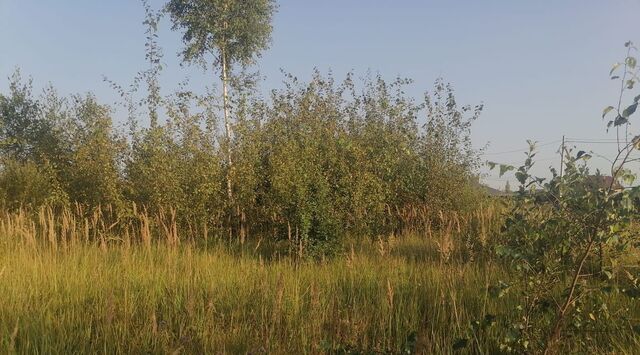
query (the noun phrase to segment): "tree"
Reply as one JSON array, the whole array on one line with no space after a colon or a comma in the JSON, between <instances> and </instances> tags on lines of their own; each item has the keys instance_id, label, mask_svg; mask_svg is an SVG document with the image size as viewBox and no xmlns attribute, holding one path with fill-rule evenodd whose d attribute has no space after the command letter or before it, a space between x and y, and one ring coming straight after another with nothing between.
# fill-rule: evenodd
<instances>
[{"instance_id":1,"label":"tree","mask_svg":"<svg viewBox=\"0 0 640 355\"><path fill-rule=\"evenodd\" d=\"M182 55L185 62L205 62L208 55L213 55L213 67L220 70L221 76L224 119L225 123L227 171L227 191L229 199L233 198L232 187L232 168L231 141L232 131L230 117L230 104L228 90L230 75L235 64L245 67L253 63L260 52L268 47L272 29L271 20L276 7L274 0L170 0L166 6L166 10L171 16L174 25L172 29L184 29L184 33L182 38L185 45Z\"/></svg>"},{"instance_id":2,"label":"tree","mask_svg":"<svg viewBox=\"0 0 640 355\"><path fill-rule=\"evenodd\" d=\"M39 100L32 96L31 80L23 81L18 70L9 78L9 95L0 95L0 189L9 205L15 207L24 204L36 206L44 202L66 202L67 196L62 185L68 166L70 148L64 131L66 118L64 100L58 97L52 88L47 89Z\"/></svg>"},{"instance_id":3,"label":"tree","mask_svg":"<svg viewBox=\"0 0 640 355\"><path fill-rule=\"evenodd\" d=\"M126 143L114 133L110 113L110 109L106 106L98 104L94 96L88 95L85 97L75 96L73 111L74 116L73 139L73 152L70 188L71 194L75 201L94 207L101 205L112 205L119 208L122 202L121 176L117 165Z\"/></svg>"}]
</instances>

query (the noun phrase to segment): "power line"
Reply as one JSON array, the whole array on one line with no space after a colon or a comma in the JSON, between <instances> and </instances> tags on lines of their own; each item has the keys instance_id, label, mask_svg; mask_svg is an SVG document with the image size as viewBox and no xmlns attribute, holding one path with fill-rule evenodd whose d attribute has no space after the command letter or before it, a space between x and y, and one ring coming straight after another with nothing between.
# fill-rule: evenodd
<instances>
[{"instance_id":1,"label":"power line","mask_svg":"<svg viewBox=\"0 0 640 355\"><path fill-rule=\"evenodd\" d=\"M588 141L611 141L615 142L619 139L611 138L582 138L570 137L566 137L566 140Z\"/></svg>"},{"instance_id":2,"label":"power line","mask_svg":"<svg viewBox=\"0 0 640 355\"><path fill-rule=\"evenodd\" d=\"M573 143L592 144L619 144L617 141L581 141L571 140L567 140L566 143ZM624 143L624 142L620 142L620 144L625 144Z\"/></svg>"},{"instance_id":3,"label":"power line","mask_svg":"<svg viewBox=\"0 0 640 355\"><path fill-rule=\"evenodd\" d=\"M624 143L624 141L619 141L616 139L602 139L580 138L566 138L565 143L595 144L613 144ZM523 147L523 148L504 151L494 152L487 152L482 155L498 155L528 151L529 147ZM548 146L554 144L561 143L561 139L541 144L536 144L536 148Z\"/></svg>"},{"instance_id":4,"label":"power line","mask_svg":"<svg viewBox=\"0 0 640 355\"><path fill-rule=\"evenodd\" d=\"M515 153L519 152L528 151L529 147L525 147L527 148L523 148L506 151L498 152L493 152L485 153L482 155L498 155L511 153ZM562 140L558 140L554 141L541 144L536 144L536 148L547 146L554 144L560 143L561 141Z\"/></svg>"}]
</instances>

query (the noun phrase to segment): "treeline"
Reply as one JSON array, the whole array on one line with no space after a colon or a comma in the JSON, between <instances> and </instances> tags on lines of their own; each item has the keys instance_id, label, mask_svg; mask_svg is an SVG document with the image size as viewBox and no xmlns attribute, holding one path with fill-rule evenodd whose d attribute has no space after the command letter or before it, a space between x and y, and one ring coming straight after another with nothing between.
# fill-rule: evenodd
<instances>
[{"instance_id":1,"label":"treeline","mask_svg":"<svg viewBox=\"0 0 640 355\"><path fill-rule=\"evenodd\" d=\"M64 207L80 203L86 212L107 206L116 216L126 216L136 209L156 213L175 213L178 225L204 227L218 235L229 235L241 239L254 235L303 241L309 245L328 245L346 234L373 235L392 232L424 218L431 211L459 211L473 207L480 197L474 178L480 158L470 143L470 127L483 108L458 105L451 87L440 79L420 103L404 93L409 80L386 82L379 76L357 82L352 75L340 82L316 72L306 84L286 74L284 88L272 90L268 98L259 96L238 73L229 84L233 88L223 106L215 95L197 95L183 86L170 95L160 95L161 51L156 42L157 16L147 11L149 69L137 76L131 91L112 84L120 92L128 117L126 130L115 127L113 117L119 111L101 103L91 94L62 98L51 87L39 96L33 95L31 83L17 73L10 78L9 90L0 96L0 201L5 209L36 208L43 205ZM221 112L232 119L225 133ZM136 90L145 83L146 90Z\"/></svg>"}]
</instances>

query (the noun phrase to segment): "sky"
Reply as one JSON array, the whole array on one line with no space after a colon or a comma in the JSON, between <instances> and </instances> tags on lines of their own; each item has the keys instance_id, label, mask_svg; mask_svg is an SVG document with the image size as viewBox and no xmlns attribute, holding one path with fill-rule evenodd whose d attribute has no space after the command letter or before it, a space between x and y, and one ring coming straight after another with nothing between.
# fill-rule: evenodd
<instances>
[{"instance_id":1,"label":"sky","mask_svg":"<svg viewBox=\"0 0 640 355\"><path fill-rule=\"evenodd\" d=\"M601 117L602 109L617 100L618 84L609 80L608 73L613 63L625 58L624 42L631 40L640 43L640 0L549 0L545 1L493 0L421 0L280 0L278 13L274 16L273 43L259 61L263 93L282 84L281 69L300 78L309 78L314 68L326 73L331 70L338 79L350 71L361 77L370 71L389 79L399 76L414 79L409 93L419 99L439 76L454 86L459 102L465 104L485 103L485 110L472 129L474 146L487 148L484 159L505 163L521 163L528 139L540 142L536 173L544 176L548 166L559 167L560 157L557 151L563 134L570 140L599 140L616 138L613 133L607 133ZM117 94L102 80L103 76L121 84L129 84L135 73L144 68L144 11L138 0L0 0L0 91L7 90L7 77L19 66L24 76L32 76L36 89L52 83L61 94L94 92L102 102L111 103L117 100ZM180 33L170 31L169 18L164 18L160 33L160 43L164 50L166 67L162 80L165 90L174 87L186 77L197 91L214 84L214 74L197 67L182 67L177 54L181 48ZM584 150L592 150L610 158L616 149L611 143L568 143ZM492 187L503 187L508 178L485 170L483 180ZM596 156L591 163L596 167L606 169L606 161ZM154 8L162 7L164 0L149 0Z\"/></svg>"}]
</instances>

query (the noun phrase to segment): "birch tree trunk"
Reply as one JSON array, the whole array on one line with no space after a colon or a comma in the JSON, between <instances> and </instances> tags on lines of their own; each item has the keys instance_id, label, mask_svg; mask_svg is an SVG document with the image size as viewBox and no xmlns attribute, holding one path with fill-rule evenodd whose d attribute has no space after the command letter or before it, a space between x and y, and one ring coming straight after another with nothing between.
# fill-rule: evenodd
<instances>
[{"instance_id":1,"label":"birch tree trunk","mask_svg":"<svg viewBox=\"0 0 640 355\"><path fill-rule=\"evenodd\" d=\"M232 170L233 168L231 152L231 134L232 136L231 128L228 92L228 67L226 51L223 48L221 52L222 72L223 106L226 139L227 167L227 191L230 204L233 197L232 188Z\"/></svg>"}]
</instances>

